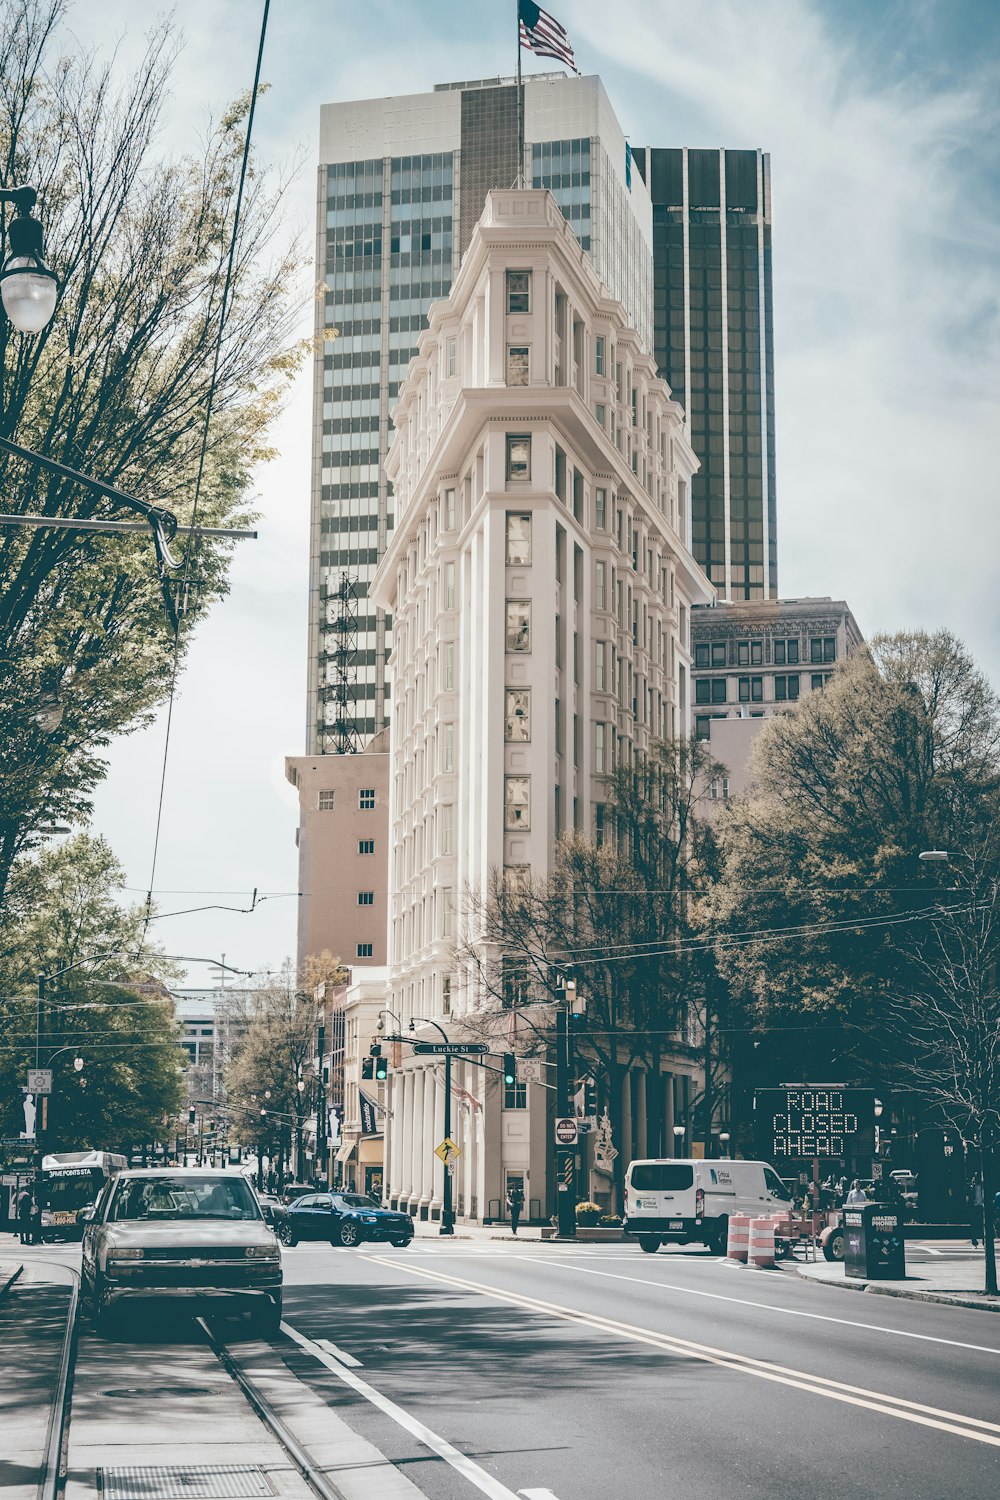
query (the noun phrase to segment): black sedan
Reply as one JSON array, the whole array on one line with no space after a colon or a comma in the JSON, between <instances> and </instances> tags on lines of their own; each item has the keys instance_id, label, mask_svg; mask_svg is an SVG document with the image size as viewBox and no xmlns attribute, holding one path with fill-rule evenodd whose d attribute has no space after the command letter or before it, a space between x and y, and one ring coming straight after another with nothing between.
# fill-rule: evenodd
<instances>
[{"instance_id":1,"label":"black sedan","mask_svg":"<svg viewBox=\"0 0 1000 1500\"><path fill-rule=\"evenodd\" d=\"M353 1247L364 1241L386 1241L400 1248L408 1246L413 1237L414 1229L412 1218L407 1214L384 1209L373 1199L361 1193L307 1193L288 1206L276 1225L281 1242L290 1247L302 1240L326 1240L335 1245Z\"/></svg>"}]
</instances>

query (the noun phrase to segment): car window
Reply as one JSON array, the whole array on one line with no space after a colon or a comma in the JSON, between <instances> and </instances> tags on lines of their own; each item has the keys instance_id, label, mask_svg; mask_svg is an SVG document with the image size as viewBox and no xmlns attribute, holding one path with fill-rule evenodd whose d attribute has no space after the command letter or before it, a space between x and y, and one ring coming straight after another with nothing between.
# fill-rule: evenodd
<instances>
[{"instance_id":1,"label":"car window","mask_svg":"<svg viewBox=\"0 0 1000 1500\"><path fill-rule=\"evenodd\" d=\"M369 1208L373 1209L381 1206L373 1198L360 1194L340 1194L339 1199L340 1203L351 1208Z\"/></svg>"},{"instance_id":2,"label":"car window","mask_svg":"<svg viewBox=\"0 0 1000 1500\"><path fill-rule=\"evenodd\" d=\"M333 1201L331 1197L327 1195L316 1195L311 1200L311 1206L317 1209L330 1211L333 1206Z\"/></svg>"},{"instance_id":3,"label":"car window","mask_svg":"<svg viewBox=\"0 0 1000 1500\"><path fill-rule=\"evenodd\" d=\"M180 1176L122 1179L108 1215L110 1221L155 1221L185 1219L252 1220L261 1218L259 1206L244 1179L238 1177L190 1178Z\"/></svg>"},{"instance_id":4,"label":"car window","mask_svg":"<svg viewBox=\"0 0 1000 1500\"><path fill-rule=\"evenodd\" d=\"M318 1201L318 1195L311 1194L309 1195L304 1195L294 1200L289 1206L299 1209L311 1208L316 1206Z\"/></svg>"},{"instance_id":5,"label":"car window","mask_svg":"<svg viewBox=\"0 0 1000 1500\"><path fill-rule=\"evenodd\" d=\"M771 1168L765 1167L764 1172L765 1186L770 1193L783 1200L790 1200L790 1195L783 1182Z\"/></svg>"},{"instance_id":6,"label":"car window","mask_svg":"<svg viewBox=\"0 0 1000 1500\"><path fill-rule=\"evenodd\" d=\"M631 1185L635 1191L675 1191L690 1188L693 1183L693 1168L689 1165L655 1162L638 1164L632 1168Z\"/></svg>"}]
</instances>

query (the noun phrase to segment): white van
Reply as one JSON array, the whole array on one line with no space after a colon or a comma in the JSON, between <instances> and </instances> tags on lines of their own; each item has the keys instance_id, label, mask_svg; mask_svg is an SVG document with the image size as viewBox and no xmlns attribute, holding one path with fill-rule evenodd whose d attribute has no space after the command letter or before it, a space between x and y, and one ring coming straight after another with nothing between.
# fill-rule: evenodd
<instances>
[{"instance_id":1,"label":"white van","mask_svg":"<svg viewBox=\"0 0 1000 1500\"><path fill-rule=\"evenodd\" d=\"M764 1216L789 1207L790 1194L772 1166L762 1161L678 1159L635 1160L628 1165L625 1180L624 1233L637 1237L643 1252L654 1253L662 1243L702 1242L720 1254L726 1250L729 1217L733 1214Z\"/></svg>"}]
</instances>

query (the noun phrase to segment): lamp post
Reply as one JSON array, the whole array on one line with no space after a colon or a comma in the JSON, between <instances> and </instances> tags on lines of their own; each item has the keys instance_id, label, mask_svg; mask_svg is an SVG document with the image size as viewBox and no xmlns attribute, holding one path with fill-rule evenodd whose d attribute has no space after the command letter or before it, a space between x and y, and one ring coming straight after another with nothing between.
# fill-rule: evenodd
<instances>
[{"instance_id":1,"label":"lamp post","mask_svg":"<svg viewBox=\"0 0 1000 1500\"><path fill-rule=\"evenodd\" d=\"M675 1155L679 1154L680 1149L683 1145L684 1139L686 1135L686 1126L683 1124L675 1124L672 1129L675 1147Z\"/></svg>"},{"instance_id":2,"label":"lamp post","mask_svg":"<svg viewBox=\"0 0 1000 1500\"><path fill-rule=\"evenodd\" d=\"M454 1234L453 1188L451 1164L447 1160L443 1164L444 1173L442 1197L442 1211L439 1232L442 1236L450 1236ZM444 1105L443 1140L451 1140L451 1054L445 1052L445 1094ZM442 1027L435 1021L419 1017L411 1017L408 1030L415 1031L417 1022L434 1027L438 1032L447 1045L450 1039Z\"/></svg>"},{"instance_id":3,"label":"lamp post","mask_svg":"<svg viewBox=\"0 0 1000 1500\"><path fill-rule=\"evenodd\" d=\"M729 1145L731 1137L730 1132L724 1130L719 1132L719 1139L722 1159L729 1159Z\"/></svg>"}]
</instances>

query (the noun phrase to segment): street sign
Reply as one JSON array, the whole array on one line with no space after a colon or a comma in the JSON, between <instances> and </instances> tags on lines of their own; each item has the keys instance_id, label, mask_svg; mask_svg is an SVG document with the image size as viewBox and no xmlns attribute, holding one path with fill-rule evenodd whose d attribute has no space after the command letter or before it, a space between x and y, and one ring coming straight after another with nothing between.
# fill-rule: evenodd
<instances>
[{"instance_id":1,"label":"street sign","mask_svg":"<svg viewBox=\"0 0 1000 1500\"><path fill-rule=\"evenodd\" d=\"M36 1095L42 1094L50 1095L52 1091L52 1069L29 1069L27 1076L27 1092Z\"/></svg>"},{"instance_id":2,"label":"street sign","mask_svg":"<svg viewBox=\"0 0 1000 1500\"><path fill-rule=\"evenodd\" d=\"M786 1160L870 1158L874 1155L875 1135L874 1093L871 1089L825 1085L804 1084L756 1090L755 1101L759 1149L764 1159L774 1161Z\"/></svg>"},{"instance_id":3,"label":"street sign","mask_svg":"<svg viewBox=\"0 0 1000 1500\"><path fill-rule=\"evenodd\" d=\"M480 1056L488 1052L489 1048L486 1044L470 1043L466 1044L448 1043L414 1043L413 1048L414 1055L469 1056Z\"/></svg>"},{"instance_id":4,"label":"street sign","mask_svg":"<svg viewBox=\"0 0 1000 1500\"><path fill-rule=\"evenodd\" d=\"M436 1147L434 1153L446 1166L450 1167L452 1162L460 1153L460 1147L449 1136Z\"/></svg>"},{"instance_id":5,"label":"street sign","mask_svg":"<svg viewBox=\"0 0 1000 1500\"><path fill-rule=\"evenodd\" d=\"M577 1143L578 1135L578 1123L574 1117L560 1117L555 1120L555 1139L558 1145L571 1146Z\"/></svg>"},{"instance_id":6,"label":"street sign","mask_svg":"<svg viewBox=\"0 0 1000 1500\"><path fill-rule=\"evenodd\" d=\"M518 1077L521 1082L542 1083L542 1059L519 1057L518 1062Z\"/></svg>"}]
</instances>

